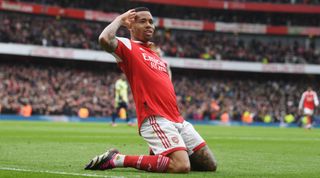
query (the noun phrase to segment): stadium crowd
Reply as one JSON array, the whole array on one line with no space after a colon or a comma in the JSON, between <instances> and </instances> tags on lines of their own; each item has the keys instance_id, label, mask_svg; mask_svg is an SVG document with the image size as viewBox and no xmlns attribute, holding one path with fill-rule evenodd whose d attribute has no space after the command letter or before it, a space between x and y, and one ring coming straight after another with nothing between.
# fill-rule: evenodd
<instances>
[{"instance_id":1,"label":"stadium crowd","mask_svg":"<svg viewBox=\"0 0 320 178\"><path fill-rule=\"evenodd\" d=\"M91 113L96 116L102 116L110 115L112 111L112 100L111 96L113 91L112 86L116 73L106 71L103 73L97 73L92 70L90 71L78 69L71 69L67 67L42 66L30 65L25 66L10 64L0 64L0 78L1 82L0 87L0 94L2 109L2 113L18 113L22 105L31 104L32 106L33 114L55 115L59 115L63 114L68 115L75 115L78 111L80 107L90 108Z\"/></svg>"},{"instance_id":2,"label":"stadium crowd","mask_svg":"<svg viewBox=\"0 0 320 178\"><path fill-rule=\"evenodd\" d=\"M317 5L315 4L320 4L320 1L318 0L236 0L236 2L251 2L268 3L285 4L310 4L310 5L312 4ZM221 0L224 1L234 1L232 0Z\"/></svg>"},{"instance_id":3,"label":"stadium crowd","mask_svg":"<svg viewBox=\"0 0 320 178\"><path fill-rule=\"evenodd\" d=\"M316 43L315 38L308 38L296 40L294 37L288 42L280 37L266 37L269 39L261 39L256 36L245 36L243 35L206 32L184 31L174 30L158 29L154 38L155 43L161 48L164 56L191 58L199 58L211 60L231 60L270 63L303 63L320 64L320 50ZM102 50L97 42L98 35L107 24L101 23L80 21L68 19L63 19L48 17L27 15L23 15L15 13L0 13L0 42L8 42L49 46L65 47L89 49ZM125 36L129 33L123 29L118 36Z\"/></svg>"},{"instance_id":4,"label":"stadium crowd","mask_svg":"<svg viewBox=\"0 0 320 178\"><path fill-rule=\"evenodd\" d=\"M91 0L95 3L89 3L88 1L84 0L76 0L78 1L70 0L23 0L10 0L8 1L21 2L29 2L41 4L50 4L60 6L83 7L89 7L93 6L100 7L95 4L97 4L102 5L99 3L103 3L104 0ZM318 0L218 0L216 1L236 2L250 2L267 3L286 4L308 4L312 5L320 4L320 1ZM129 0L122 0L122 1L127 3L130 1L130 3L134 3L136 1ZM111 1L113 3L118 0L108 0Z\"/></svg>"},{"instance_id":5,"label":"stadium crowd","mask_svg":"<svg viewBox=\"0 0 320 178\"><path fill-rule=\"evenodd\" d=\"M185 6L178 6L162 4L147 3L143 3L134 1L124 0L110 0L106 1L102 0L92 0L88 1L84 0L58 0L60 1L52 0L22 0L22 2L34 3L39 4L57 6L65 8L72 8L89 9L102 11L107 12L115 12L122 13L131 8L136 7L143 6L147 6L151 11L154 16L159 17L163 17L183 19L190 20L200 20L216 22L226 22L249 23L258 24L281 25L304 26L320 26L320 17L314 14L305 14L285 13L281 13L281 15L278 13L254 12L250 11L230 11L215 9L214 10L206 8L198 8ZM314 4L319 4L319 0L311 0L307 1L297 0L293 0L297 3ZM275 0L274 2L270 0L269 2L273 3L277 3L281 1L284 3L290 3L286 0ZM253 0L256 1L261 1L259 0Z\"/></svg>"},{"instance_id":6,"label":"stadium crowd","mask_svg":"<svg viewBox=\"0 0 320 178\"><path fill-rule=\"evenodd\" d=\"M22 107L26 105L31 105L33 115L41 114L50 115L77 115L80 108L88 108L90 116L110 116L113 110L114 90L114 84L119 75L119 71L107 64L81 64L73 62L57 64L53 63L41 64L34 62L24 62L1 62L0 67L0 106L2 106L2 113L19 113ZM221 74L204 73L184 74L180 72L173 72L173 81L177 95L177 100L182 114L186 119L203 120L218 120L223 113L228 113L233 120L241 120L245 112L250 112L254 120L262 121L267 114L276 122L286 115L291 113L298 117L298 104L301 94L306 88L306 84L304 80L265 79L258 77L253 78L245 76L241 78L236 74L230 77L221 77ZM130 114L132 118L135 110L131 93L129 97L130 103Z\"/></svg>"}]
</instances>

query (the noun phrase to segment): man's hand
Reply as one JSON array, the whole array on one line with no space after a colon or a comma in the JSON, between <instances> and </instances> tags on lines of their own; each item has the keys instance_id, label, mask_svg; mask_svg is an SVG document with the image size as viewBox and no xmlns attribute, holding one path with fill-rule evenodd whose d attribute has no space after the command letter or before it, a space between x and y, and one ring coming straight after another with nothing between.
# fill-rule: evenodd
<instances>
[{"instance_id":1,"label":"man's hand","mask_svg":"<svg viewBox=\"0 0 320 178\"><path fill-rule=\"evenodd\" d=\"M136 14L135 10L133 9L130 10L120 15L111 23L103 30L99 37L99 42L103 49L108 52L114 52L118 45L118 42L115 35L117 31L120 26L124 26L129 29L131 28L132 21L133 22L134 22Z\"/></svg>"},{"instance_id":2,"label":"man's hand","mask_svg":"<svg viewBox=\"0 0 320 178\"><path fill-rule=\"evenodd\" d=\"M136 14L135 10L133 9L131 9L126 12L117 17L120 21L121 25L129 29L131 26L132 22L134 22Z\"/></svg>"}]
</instances>

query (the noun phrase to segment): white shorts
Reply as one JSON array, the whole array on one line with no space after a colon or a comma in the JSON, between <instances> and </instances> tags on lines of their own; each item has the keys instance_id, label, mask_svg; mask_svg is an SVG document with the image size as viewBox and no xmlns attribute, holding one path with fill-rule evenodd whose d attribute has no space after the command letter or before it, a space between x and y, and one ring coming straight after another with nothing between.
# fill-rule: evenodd
<instances>
[{"instance_id":1,"label":"white shorts","mask_svg":"<svg viewBox=\"0 0 320 178\"><path fill-rule=\"evenodd\" d=\"M164 118L160 116L152 116L145 119L141 126L140 131L141 136L146 140L154 154L158 155L159 154L163 155L167 155L175 151L182 150L186 150L189 155L206 145L204 140L189 122L185 121L182 123L176 123Z\"/></svg>"},{"instance_id":2,"label":"white shorts","mask_svg":"<svg viewBox=\"0 0 320 178\"><path fill-rule=\"evenodd\" d=\"M309 115L309 116L313 115L314 110L312 110L308 108L304 108L303 113L304 111L304 115Z\"/></svg>"}]
</instances>

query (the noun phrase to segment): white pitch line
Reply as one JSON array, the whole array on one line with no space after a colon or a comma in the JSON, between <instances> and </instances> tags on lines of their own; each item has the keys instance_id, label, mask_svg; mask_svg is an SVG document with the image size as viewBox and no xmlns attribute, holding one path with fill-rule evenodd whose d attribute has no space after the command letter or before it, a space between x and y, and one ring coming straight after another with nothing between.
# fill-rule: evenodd
<instances>
[{"instance_id":1,"label":"white pitch line","mask_svg":"<svg viewBox=\"0 0 320 178\"><path fill-rule=\"evenodd\" d=\"M4 167L0 167L0 170L14 171L23 172L40 173L56 174L61 175L79 176L90 177L107 178L127 178L124 176L116 176L106 175L88 174L75 173L69 172L52 171L44 170L34 170L26 169L16 168ZM130 177L135 177L139 178L141 176L136 176L130 175Z\"/></svg>"}]
</instances>

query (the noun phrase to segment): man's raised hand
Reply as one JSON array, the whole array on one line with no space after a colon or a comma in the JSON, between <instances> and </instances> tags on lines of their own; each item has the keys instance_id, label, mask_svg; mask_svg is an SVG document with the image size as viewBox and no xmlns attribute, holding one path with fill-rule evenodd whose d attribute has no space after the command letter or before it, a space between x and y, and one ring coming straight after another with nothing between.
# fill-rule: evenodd
<instances>
[{"instance_id":1,"label":"man's raised hand","mask_svg":"<svg viewBox=\"0 0 320 178\"><path fill-rule=\"evenodd\" d=\"M134 22L136 14L135 10L133 9L132 9L128 10L128 11L124 13L117 17L120 18L121 24L123 26L129 29L131 25L132 22Z\"/></svg>"}]
</instances>

